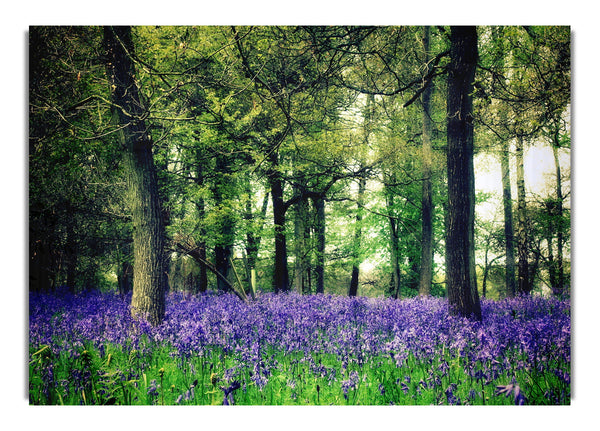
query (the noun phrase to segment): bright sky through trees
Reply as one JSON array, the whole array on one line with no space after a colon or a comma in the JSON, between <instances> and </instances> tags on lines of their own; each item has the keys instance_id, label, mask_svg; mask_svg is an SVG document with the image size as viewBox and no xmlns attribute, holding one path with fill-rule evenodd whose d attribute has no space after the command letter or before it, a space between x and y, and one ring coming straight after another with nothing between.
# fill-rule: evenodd
<instances>
[{"instance_id":1,"label":"bright sky through trees","mask_svg":"<svg viewBox=\"0 0 600 431\"><path fill-rule=\"evenodd\" d=\"M524 163L526 188L528 195L539 196L551 195L556 186L556 173L552 151L549 146L542 144L537 144L526 149ZM475 187L477 192L494 193L488 201L477 205L476 209L478 216L486 220L493 220L496 212L500 210L502 191L500 161L497 156L487 153L481 153L474 158L475 172ZM570 192L570 178L568 174L571 166L570 149L563 149L560 153L560 164L563 180L563 195ZM512 177L512 194L516 197L516 179ZM514 167L511 162L511 169L514 173ZM500 212L496 217L500 217Z\"/></svg>"}]
</instances>

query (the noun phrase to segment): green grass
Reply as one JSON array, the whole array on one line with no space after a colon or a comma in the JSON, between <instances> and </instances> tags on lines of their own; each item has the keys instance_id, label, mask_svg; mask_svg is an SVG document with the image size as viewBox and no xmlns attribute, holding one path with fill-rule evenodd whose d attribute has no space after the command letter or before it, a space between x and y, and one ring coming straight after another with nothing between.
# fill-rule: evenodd
<instances>
[{"instance_id":1,"label":"green grass","mask_svg":"<svg viewBox=\"0 0 600 431\"><path fill-rule=\"evenodd\" d=\"M500 372L491 380L469 376L465 371L469 366L464 360L445 351L432 360L420 361L410 354L399 367L390 357L373 357L363 362L353 357L341 359L331 354L286 354L266 350L261 358L269 367L251 368L233 353L217 348L207 349L200 355L184 359L171 353L171 347L147 342L138 350L127 350L115 345L106 345L102 351L85 345L78 351L55 355L49 346L32 349L29 367L30 404L93 405L219 405L224 403L224 390L236 379L242 387L232 392L236 405L433 405L455 403L458 398L461 404L494 405L514 405L513 396L496 395L496 386L511 384L510 375L516 375L531 404L544 404L546 390L561 390L560 380L550 372L538 373L534 367ZM270 370L262 382L256 378L265 368ZM555 363L555 369L569 371L567 364ZM358 378L344 391L344 382L349 382L352 375ZM475 370L483 368L485 364L475 364ZM455 399L448 399L448 387ZM494 369L491 362L486 369ZM519 357L510 361L517 364Z\"/></svg>"}]
</instances>

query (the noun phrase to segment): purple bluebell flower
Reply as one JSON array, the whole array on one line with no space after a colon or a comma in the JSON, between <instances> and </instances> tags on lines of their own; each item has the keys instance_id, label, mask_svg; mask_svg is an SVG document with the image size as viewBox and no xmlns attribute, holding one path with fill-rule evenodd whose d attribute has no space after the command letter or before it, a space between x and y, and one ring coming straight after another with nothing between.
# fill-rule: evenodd
<instances>
[{"instance_id":1,"label":"purple bluebell flower","mask_svg":"<svg viewBox=\"0 0 600 431\"><path fill-rule=\"evenodd\" d=\"M154 378L153 380L151 380L150 384L147 390L147 394L150 395L154 396L158 396L158 389L157 382Z\"/></svg>"},{"instance_id":2,"label":"purple bluebell flower","mask_svg":"<svg viewBox=\"0 0 600 431\"><path fill-rule=\"evenodd\" d=\"M233 394L233 392L241 387L241 384L236 380L231 383L228 387L220 387L223 392L224 392L224 396L223 405L233 405L235 404Z\"/></svg>"},{"instance_id":3,"label":"purple bluebell flower","mask_svg":"<svg viewBox=\"0 0 600 431\"><path fill-rule=\"evenodd\" d=\"M526 403L527 399L523 393L519 385L514 382L507 385L501 385L496 387L496 395L501 395L502 393L506 397L513 395L515 405L523 405Z\"/></svg>"}]
</instances>

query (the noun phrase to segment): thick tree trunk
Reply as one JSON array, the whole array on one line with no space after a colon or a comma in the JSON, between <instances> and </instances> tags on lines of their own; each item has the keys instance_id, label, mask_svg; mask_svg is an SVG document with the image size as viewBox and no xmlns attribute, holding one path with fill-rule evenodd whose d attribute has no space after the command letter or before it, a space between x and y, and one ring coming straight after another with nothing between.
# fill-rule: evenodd
<instances>
[{"instance_id":1,"label":"thick tree trunk","mask_svg":"<svg viewBox=\"0 0 600 431\"><path fill-rule=\"evenodd\" d=\"M481 320L481 311L476 280L474 250L474 238L475 196L474 190L472 100L473 84L478 56L476 27L466 26L464 27L452 27L448 82L447 157L448 187L448 223L446 229L446 279L449 304L452 311L466 317L474 317Z\"/></svg>"},{"instance_id":2,"label":"thick tree trunk","mask_svg":"<svg viewBox=\"0 0 600 431\"><path fill-rule=\"evenodd\" d=\"M516 293L516 289L515 276L516 272L515 267L514 238L513 215L511 187L510 170L509 165L510 145L509 141L504 141L501 156L501 166L503 197L504 221L505 252L506 254L505 263L505 272L506 294L510 297L514 297Z\"/></svg>"},{"instance_id":3,"label":"thick tree trunk","mask_svg":"<svg viewBox=\"0 0 600 431\"><path fill-rule=\"evenodd\" d=\"M517 237L518 269L518 292L521 294L528 294L531 289L531 284L529 278L528 245L526 197L524 174L524 144L523 137L519 135L517 138L515 151L516 157L517 187L517 196L518 200L517 207L518 220Z\"/></svg>"},{"instance_id":4,"label":"thick tree trunk","mask_svg":"<svg viewBox=\"0 0 600 431\"><path fill-rule=\"evenodd\" d=\"M432 123L431 121L430 104L432 89L429 84L422 93L423 118L422 157L422 174L423 178L421 207L422 219L421 258L419 289L419 296L429 296L431 289L433 270L433 206L432 199L431 166L432 160L431 151ZM426 25L423 32L423 45L425 53L425 62L426 66L425 75L429 74L430 68L430 57L429 53L430 37L430 28Z\"/></svg>"},{"instance_id":5,"label":"thick tree trunk","mask_svg":"<svg viewBox=\"0 0 600 431\"><path fill-rule=\"evenodd\" d=\"M350 285L348 292L349 296L356 296L358 292L359 278L359 268L361 263L360 252L360 245L362 234L362 210L366 185L366 180L363 176L359 181L359 189L358 187L356 222L353 250L353 262Z\"/></svg>"},{"instance_id":6,"label":"thick tree trunk","mask_svg":"<svg viewBox=\"0 0 600 431\"><path fill-rule=\"evenodd\" d=\"M144 120L144 109L140 99L134 76L134 67L130 57L134 47L132 41L130 27L105 27L104 34L108 57L107 65L113 100L115 117L121 127L119 135L124 148L124 163L128 178L130 208L132 213L134 258L133 291L131 311L134 316L143 316L153 325L159 324L164 317L166 285L163 215L159 199L157 177L153 159L151 138L148 133Z\"/></svg>"}]
</instances>

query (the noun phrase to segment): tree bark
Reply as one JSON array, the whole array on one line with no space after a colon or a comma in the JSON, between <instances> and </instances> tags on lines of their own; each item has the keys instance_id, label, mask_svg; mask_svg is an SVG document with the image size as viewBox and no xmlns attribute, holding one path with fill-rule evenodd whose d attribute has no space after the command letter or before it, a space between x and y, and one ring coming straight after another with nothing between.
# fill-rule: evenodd
<instances>
[{"instance_id":1,"label":"tree bark","mask_svg":"<svg viewBox=\"0 0 600 431\"><path fill-rule=\"evenodd\" d=\"M476 279L474 249L474 231L475 203L473 157L473 131L472 100L473 84L478 57L476 28L471 26L452 27L448 82L447 121L448 222L446 232L446 280L449 304L452 312L467 317L473 317L481 321L481 310Z\"/></svg>"},{"instance_id":2,"label":"tree bark","mask_svg":"<svg viewBox=\"0 0 600 431\"><path fill-rule=\"evenodd\" d=\"M431 153L432 122L430 113L432 88L430 83L422 93L423 120L422 153L422 175L423 179L422 188L421 213L422 217L421 258L419 289L419 296L430 296L433 272L433 220L432 216L433 210L432 196L431 169L432 158ZM425 65L426 63L425 77L429 74L431 66L430 64L431 60L429 52L430 40L430 28L425 26L423 32L423 46L425 53Z\"/></svg>"},{"instance_id":3,"label":"tree bark","mask_svg":"<svg viewBox=\"0 0 600 431\"><path fill-rule=\"evenodd\" d=\"M134 75L134 66L130 56L134 51L130 26L121 27L104 27L104 37L108 56L107 66L114 108L115 119L120 127L119 136L124 149L124 163L128 178L129 200L133 224L134 271L133 276L133 293L131 305L131 315L144 317L153 325L158 325L164 317L165 307L166 278L163 216L159 199L157 178L152 151L152 142L144 121L146 113L140 98Z\"/></svg>"}]
</instances>

